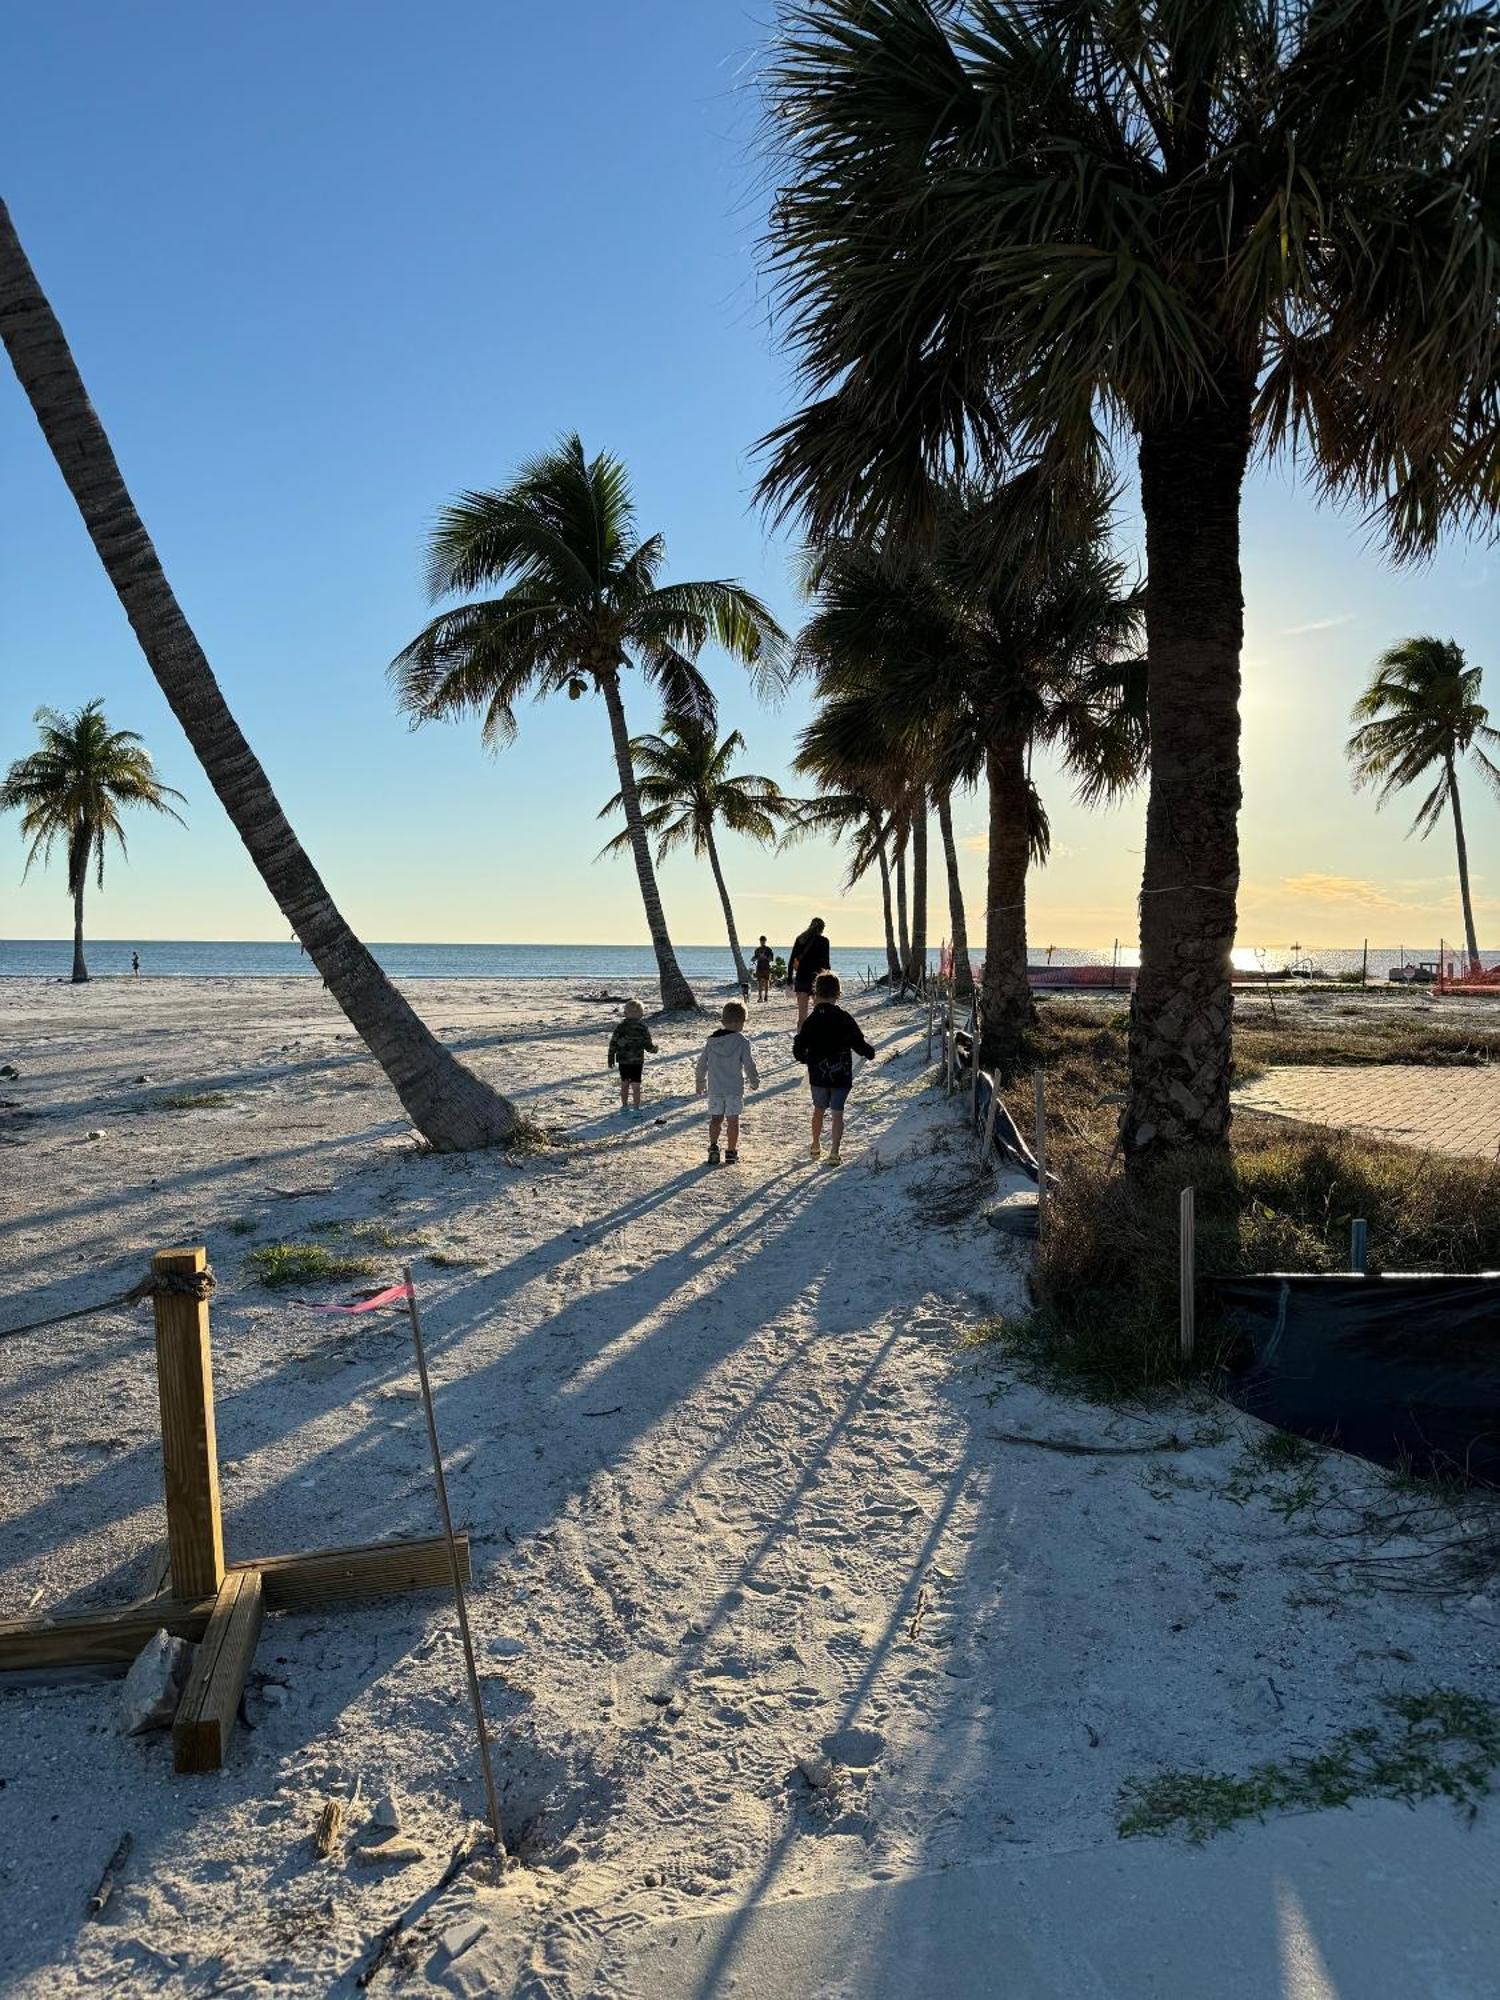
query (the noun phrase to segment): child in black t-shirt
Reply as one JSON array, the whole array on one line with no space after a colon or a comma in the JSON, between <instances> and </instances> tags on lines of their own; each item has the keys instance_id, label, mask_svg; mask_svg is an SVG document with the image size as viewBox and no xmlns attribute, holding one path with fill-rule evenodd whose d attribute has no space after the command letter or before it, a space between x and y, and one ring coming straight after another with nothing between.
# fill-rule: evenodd
<instances>
[{"instance_id":1,"label":"child in black t-shirt","mask_svg":"<svg viewBox=\"0 0 1500 2000\"><path fill-rule=\"evenodd\" d=\"M836 1004L842 991L837 975L825 970L813 980L813 1008L793 1041L793 1058L807 1065L812 1102L811 1155L814 1160L821 1158L821 1141L825 1111L830 1115L829 1166L840 1165L840 1150L845 1120L845 1106L853 1079L853 1057L856 1052L869 1062L875 1060L876 1051L867 1041L855 1019Z\"/></svg>"}]
</instances>

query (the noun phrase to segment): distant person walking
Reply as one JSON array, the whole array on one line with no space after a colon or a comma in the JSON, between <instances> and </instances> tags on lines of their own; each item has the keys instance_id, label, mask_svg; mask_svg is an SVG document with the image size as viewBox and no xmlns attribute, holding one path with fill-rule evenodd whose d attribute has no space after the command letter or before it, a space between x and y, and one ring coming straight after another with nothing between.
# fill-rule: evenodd
<instances>
[{"instance_id":1,"label":"distant person walking","mask_svg":"<svg viewBox=\"0 0 1500 2000\"><path fill-rule=\"evenodd\" d=\"M625 1002L622 1019L612 1033L608 1047L607 1061L610 1068L618 1068L621 1098L621 1115L628 1116L632 1108L637 1116L641 1116L641 1087L645 1054L658 1052L645 1021L643 1005L637 1000L631 999Z\"/></svg>"},{"instance_id":2,"label":"distant person walking","mask_svg":"<svg viewBox=\"0 0 1500 2000\"><path fill-rule=\"evenodd\" d=\"M807 1066L812 1103L811 1157L819 1160L825 1111L831 1116L829 1166L839 1166L846 1104L853 1079L853 1059L855 1052L872 1062L877 1053L864 1036L856 1020L837 1004L841 991L839 979L830 970L817 975L812 1010L793 1041L793 1058Z\"/></svg>"},{"instance_id":3,"label":"distant person walking","mask_svg":"<svg viewBox=\"0 0 1500 2000\"><path fill-rule=\"evenodd\" d=\"M752 957L752 961L756 982L759 1002L763 1004L768 1001L772 968L775 954L767 942L766 936L762 934Z\"/></svg>"},{"instance_id":4,"label":"distant person walking","mask_svg":"<svg viewBox=\"0 0 1500 2000\"><path fill-rule=\"evenodd\" d=\"M806 1021L812 1004L815 981L819 974L830 970L830 949L823 918L814 918L792 945L788 966L788 977L796 995L799 1030Z\"/></svg>"},{"instance_id":5,"label":"distant person walking","mask_svg":"<svg viewBox=\"0 0 1500 2000\"><path fill-rule=\"evenodd\" d=\"M132 950L132 970L134 978L139 979L141 962L138 950Z\"/></svg>"}]
</instances>

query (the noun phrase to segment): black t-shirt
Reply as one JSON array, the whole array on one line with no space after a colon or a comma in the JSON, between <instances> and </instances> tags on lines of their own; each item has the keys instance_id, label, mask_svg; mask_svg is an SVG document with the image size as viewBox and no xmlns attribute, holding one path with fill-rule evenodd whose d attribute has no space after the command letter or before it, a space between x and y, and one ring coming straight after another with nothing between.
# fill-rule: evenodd
<instances>
[{"instance_id":1,"label":"black t-shirt","mask_svg":"<svg viewBox=\"0 0 1500 2000\"><path fill-rule=\"evenodd\" d=\"M830 949L826 933L809 930L799 936L792 947L791 961L795 962L795 984L798 990L811 991L816 974L830 967Z\"/></svg>"},{"instance_id":2,"label":"black t-shirt","mask_svg":"<svg viewBox=\"0 0 1500 2000\"><path fill-rule=\"evenodd\" d=\"M757 971L768 971L774 962L774 951L767 945L762 944L755 949L752 961Z\"/></svg>"},{"instance_id":3,"label":"black t-shirt","mask_svg":"<svg viewBox=\"0 0 1500 2000\"><path fill-rule=\"evenodd\" d=\"M847 1087L853 1076L853 1054L856 1050L868 1061L874 1060L876 1052L864 1036L856 1020L833 1002L820 1002L811 1012L793 1042L793 1058L807 1065L810 1082L822 1086Z\"/></svg>"}]
</instances>

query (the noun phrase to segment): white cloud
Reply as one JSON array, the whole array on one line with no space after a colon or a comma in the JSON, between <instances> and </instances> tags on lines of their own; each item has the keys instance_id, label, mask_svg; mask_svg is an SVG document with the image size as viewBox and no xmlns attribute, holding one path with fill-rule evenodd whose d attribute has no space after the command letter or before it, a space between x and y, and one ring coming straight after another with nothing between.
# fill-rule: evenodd
<instances>
[{"instance_id":1,"label":"white cloud","mask_svg":"<svg viewBox=\"0 0 1500 2000\"><path fill-rule=\"evenodd\" d=\"M1349 625L1355 621L1355 614L1347 613L1332 617L1314 620L1281 629L1278 636L1285 638L1308 635L1333 630Z\"/></svg>"}]
</instances>

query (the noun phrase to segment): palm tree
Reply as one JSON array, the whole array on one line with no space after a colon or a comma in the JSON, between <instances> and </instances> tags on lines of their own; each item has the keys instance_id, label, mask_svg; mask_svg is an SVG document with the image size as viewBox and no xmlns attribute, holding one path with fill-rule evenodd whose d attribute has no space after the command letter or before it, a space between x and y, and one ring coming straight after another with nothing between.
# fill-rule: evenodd
<instances>
[{"instance_id":1,"label":"palm tree","mask_svg":"<svg viewBox=\"0 0 1500 2000\"><path fill-rule=\"evenodd\" d=\"M854 848L844 884L847 890L863 879L872 865L878 866L881 884L888 987L894 994L901 982L904 963L893 922L892 875L888 851L890 824L882 805L871 792L842 786L835 770L822 764L816 744L816 722L803 732L802 747L794 767L826 786L816 796L792 801L792 813L781 843L788 846L816 833L832 839L836 844L848 838Z\"/></svg>"},{"instance_id":2,"label":"palm tree","mask_svg":"<svg viewBox=\"0 0 1500 2000\"><path fill-rule=\"evenodd\" d=\"M749 978L714 837L715 824L764 844L772 841L792 808L772 779L754 774L730 772L731 763L746 747L739 730L716 743L714 730L680 716L667 716L660 734L633 738L630 745L632 769L636 772L643 827L655 840L658 866L677 847L689 844L695 857L708 860L719 895L739 984L748 989ZM602 853L620 852L631 843L628 826L606 845ZM618 791L600 812L601 819L621 809L624 797Z\"/></svg>"},{"instance_id":3,"label":"palm tree","mask_svg":"<svg viewBox=\"0 0 1500 2000\"><path fill-rule=\"evenodd\" d=\"M268 780L231 714L195 635L186 621L132 500L59 325L18 240L5 205L0 201L0 337L148 664L269 891L361 1039L382 1067L419 1132L436 1151L452 1151L505 1143L516 1130L515 1108L461 1065L438 1043L346 924L282 811Z\"/></svg>"},{"instance_id":4,"label":"palm tree","mask_svg":"<svg viewBox=\"0 0 1500 2000\"><path fill-rule=\"evenodd\" d=\"M1426 837L1441 818L1445 806L1451 811L1457 854L1458 874L1470 969L1477 972L1481 964L1471 897L1467 849L1458 788L1458 763L1468 756L1489 788L1500 795L1500 769L1480 745L1500 745L1500 732L1491 726L1481 696L1482 674L1456 643L1422 635L1404 640L1381 654L1369 686L1354 706L1351 719L1359 724L1346 745L1356 787L1376 786L1378 804L1437 770L1437 778L1417 812L1412 830Z\"/></svg>"},{"instance_id":5,"label":"palm tree","mask_svg":"<svg viewBox=\"0 0 1500 2000\"><path fill-rule=\"evenodd\" d=\"M1446 522L1484 519L1500 493L1500 270L1493 194L1494 132L1500 124L1500 43L1493 6L1458 0L1245 0L1221 8L1169 0L785 0L767 88L779 178L766 251L809 401L770 437L763 496L817 539L892 519L910 534L927 526L933 477L1037 463L1062 499L1104 460L1108 439L1135 436L1146 534L1151 779L1124 1141L1131 1161L1178 1143L1228 1144L1232 962L1239 867L1240 492L1251 451L1296 445L1321 490L1381 514L1398 554L1430 549Z\"/></svg>"},{"instance_id":6,"label":"palm tree","mask_svg":"<svg viewBox=\"0 0 1500 2000\"><path fill-rule=\"evenodd\" d=\"M1041 535L1032 485L995 492L955 485L936 503L932 539L919 551L894 533L828 541L808 568L816 606L798 641L795 664L815 676L822 703L817 724L829 758L853 761L862 746L888 769L916 775L945 802L955 787L988 780L989 804L986 929L981 1058L1008 1076L1021 1062L1034 1013L1028 972L1025 913L1028 868L1047 857L1047 821L1029 770L1033 745L1055 745L1086 800L1118 795L1138 777L1146 753L1139 671L1128 658L1139 620L1139 603L1106 543L1109 493L1097 487L1086 509L1080 499L1073 533ZM951 870L957 873L950 818L943 832ZM1039 540L1047 548L1045 565L1034 557Z\"/></svg>"},{"instance_id":7,"label":"palm tree","mask_svg":"<svg viewBox=\"0 0 1500 2000\"><path fill-rule=\"evenodd\" d=\"M106 845L111 836L126 853L121 807L146 806L184 823L168 802L183 795L157 778L153 761L136 732L110 730L98 699L67 716L44 706L33 717L40 726L40 748L13 763L0 786L0 810L13 809L22 813L22 834L29 842L25 873L38 858L46 860L60 841L65 851L74 918L72 982L77 984L89 981L83 942L84 897L91 866L102 890Z\"/></svg>"},{"instance_id":8,"label":"palm tree","mask_svg":"<svg viewBox=\"0 0 1500 2000\"><path fill-rule=\"evenodd\" d=\"M777 690L784 635L764 605L736 581L658 583L667 550L660 534L639 542L627 468L606 452L588 460L576 434L528 462L499 490L465 493L443 510L428 542L428 586L433 600L487 588L496 593L442 610L392 662L390 672L400 706L416 724L469 712L482 713L485 744L497 751L516 734L514 703L522 695L599 693L608 716L627 831L658 968L664 1008L692 1008L696 1003L673 950L662 909L631 753L619 675L634 665L660 698L667 718L712 729L715 701L695 662L710 639L748 666L759 693Z\"/></svg>"}]
</instances>

